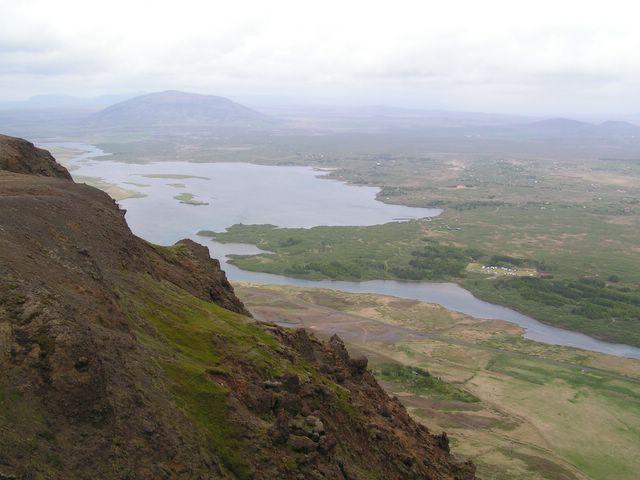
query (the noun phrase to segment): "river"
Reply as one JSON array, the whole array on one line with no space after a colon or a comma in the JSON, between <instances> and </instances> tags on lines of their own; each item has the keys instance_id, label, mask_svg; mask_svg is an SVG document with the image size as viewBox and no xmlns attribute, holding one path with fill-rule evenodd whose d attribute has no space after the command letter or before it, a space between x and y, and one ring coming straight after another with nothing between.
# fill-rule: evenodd
<instances>
[{"instance_id":1,"label":"river","mask_svg":"<svg viewBox=\"0 0 640 480\"><path fill-rule=\"evenodd\" d=\"M168 162L141 164L128 164L111 161L105 152L91 145L65 142L41 145L76 149L83 152L66 162L73 176L99 177L104 181L146 195L140 198L129 198L119 202L127 211L126 218L133 232L151 242L168 245L187 237L209 246L214 257L218 257L231 280L260 283L336 289L356 293L375 293L439 304L446 308L480 318L498 319L515 323L526 329L525 338L544 343L574 347L623 357L640 358L640 348L601 341L580 333L553 327L511 309L480 300L455 283L411 282L380 280L357 282L350 281L308 280L242 270L226 262L226 255L260 253L259 249L253 245L223 244L195 235L200 230L221 231L234 224L271 224L283 227L311 227L319 225L371 225L394 221L438 216L441 210L386 204L375 200L378 188L348 185L335 180L319 179L322 173L309 167L267 166L239 163L202 163ZM181 202L174 197L182 193L191 193L202 205L192 205Z\"/></svg>"}]
</instances>

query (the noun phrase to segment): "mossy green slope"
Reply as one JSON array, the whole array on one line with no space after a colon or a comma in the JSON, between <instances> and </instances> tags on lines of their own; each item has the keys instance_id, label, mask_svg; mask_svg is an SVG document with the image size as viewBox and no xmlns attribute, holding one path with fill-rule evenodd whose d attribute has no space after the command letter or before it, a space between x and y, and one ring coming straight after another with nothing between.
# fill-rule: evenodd
<instances>
[{"instance_id":1,"label":"mossy green slope","mask_svg":"<svg viewBox=\"0 0 640 480\"><path fill-rule=\"evenodd\" d=\"M277 343L275 339L257 327L251 319L224 309L214 304L200 300L167 282L160 283L147 278L129 279L128 285L137 284L138 288L123 292L124 304L131 317L139 327L138 334L140 341L154 352L154 357L165 374L178 407L186 413L204 433L216 452L222 457L223 464L238 478L249 478L249 468L245 460L250 453L250 446L243 444L236 426L231 422L228 399L229 389L212 380L212 375L231 375L236 362L248 362L274 376L283 373L285 369L275 354Z\"/></svg>"},{"instance_id":2,"label":"mossy green slope","mask_svg":"<svg viewBox=\"0 0 640 480\"><path fill-rule=\"evenodd\" d=\"M386 396L377 385L373 388L367 383L365 396L351 381L341 384L324 373L297 351L299 347L282 338L296 335L196 298L171 283L154 279L146 275L127 275L120 279L118 293L121 305L134 327L137 338L163 373L163 381L176 406L198 429L210 454L219 459L224 474L232 478L244 479L255 478L257 470L268 479L281 474L285 478L305 470L306 454L291 449L288 444L274 445L271 439L274 424L279 421L278 402L286 402L289 395L275 397L276 407L254 412L249 393L258 385L293 376L310 392L303 401L326 422L327 428L345 437L346 441L338 441L327 460L330 464L338 458L338 464L350 463L346 469L360 478L379 479L388 478L376 460L369 463L358 460L351 443L356 441L366 424L371 424L371 416L364 404L372 394L371 401L383 403ZM400 416L404 421L411 422L405 412ZM325 466L324 471L328 474L332 469ZM325 366L325 370L333 371L334 367ZM257 469L261 461L263 470ZM371 376L367 382L375 382Z\"/></svg>"}]
</instances>

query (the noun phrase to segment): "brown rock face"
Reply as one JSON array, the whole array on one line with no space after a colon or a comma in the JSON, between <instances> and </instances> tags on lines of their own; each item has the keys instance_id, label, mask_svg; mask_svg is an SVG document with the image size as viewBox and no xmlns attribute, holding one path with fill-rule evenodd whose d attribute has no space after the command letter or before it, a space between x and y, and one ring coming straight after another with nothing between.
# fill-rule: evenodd
<instances>
[{"instance_id":1,"label":"brown rock face","mask_svg":"<svg viewBox=\"0 0 640 480\"><path fill-rule=\"evenodd\" d=\"M229 310L247 315L251 315L245 308L241 301L233 294L233 289L220 267L220 262L216 259L211 258L208 248L189 239L184 239L177 242L174 247L180 254L174 268L162 273L170 280L199 298L215 303Z\"/></svg>"},{"instance_id":2,"label":"brown rock face","mask_svg":"<svg viewBox=\"0 0 640 480\"><path fill-rule=\"evenodd\" d=\"M167 393L161 373L139 342L135 328L121 305L120 290L127 287L125 276L134 274L153 282L170 282L205 301L216 301L230 310L247 313L215 261L204 258L205 248L193 250L191 245L162 249L133 236L115 202L101 190L71 182L66 171L55 163L49 154L22 140L0 138L3 154L0 172L0 478L32 479L139 478L226 478L216 466L215 456L201 458L198 434ZM186 472L208 472L206 477L162 473L172 461L181 466L193 464Z\"/></svg>"},{"instance_id":3,"label":"brown rock face","mask_svg":"<svg viewBox=\"0 0 640 480\"><path fill-rule=\"evenodd\" d=\"M474 480L474 465L457 462L449 452L447 436L434 436L413 421L399 401L389 398L367 369L366 358L351 358L339 337L324 344L302 330L291 331L252 320L215 260L210 259L207 248L185 239L172 247L157 247L132 235L117 204L98 189L73 183L53 165L34 167L33 159L43 154L32 146L24 151L24 165L14 158L0 170L0 479L243 479ZM27 142L0 139L0 143L27 146Z\"/></svg>"},{"instance_id":4,"label":"brown rock face","mask_svg":"<svg viewBox=\"0 0 640 480\"><path fill-rule=\"evenodd\" d=\"M62 178L71 180L71 176L66 168L57 163L53 157L48 151L37 148L31 143L18 138L0 135L0 170L16 173Z\"/></svg>"}]
</instances>

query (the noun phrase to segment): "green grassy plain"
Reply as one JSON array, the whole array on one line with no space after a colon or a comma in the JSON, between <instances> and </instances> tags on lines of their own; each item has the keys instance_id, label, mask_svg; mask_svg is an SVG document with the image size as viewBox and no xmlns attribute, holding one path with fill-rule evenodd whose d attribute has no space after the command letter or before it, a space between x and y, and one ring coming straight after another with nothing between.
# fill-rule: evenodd
<instances>
[{"instance_id":1,"label":"green grassy plain","mask_svg":"<svg viewBox=\"0 0 640 480\"><path fill-rule=\"evenodd\" d=\"M420 222L407 222L405 223L392 223L367 227L315 227L311 229L291 229L277 228L271 225L235 225L221 233L202 231L198 235L213 236L217 241L229 243L237 242L254 243L259 247L272 253L250 256L234 256L232 262L242 268L309 278L359 279L386 278L397 278L396 267L408 267L412 257L411 252L423 246L421 234L423 227Z\"/></svg>"},{"instance_id":2,"label":"green grassy plain","mask_svg":"<svg viewBox=\"0 0 640 480\"><path fill-rule=\"evenodd\" d=\"M606 255L594 245L594 239L609 235L611 230L583 222L582 227L589 235L565 235L558 245L550 245L552 236L542 238L530 229L527 235L538 243L535 248L518 249L515 233L502 235L503 243L484 238L479 226L471 227L475 234L466 233L466 227L439 217L430 221L401 222L365 227L316 227L309 229L276 228L270 225L234 225L224 232L199 232L222 242L252 243L270 252L257 255L232 256L231 263L244 269L304 278L352 280L387 279L445 281L456 281L481 298L514 308L544 322L583 332L601 339L640 346L640 294L637 285L638 270L633 256L622 252L636 241L629 233L616 235L617 249L612 245ZM476 263L512 266L515 271L521 266L547 271L554 278L521 278L486 274L468 270L467 266ZM527 218L532 222L538 222L535 212ZM515 215L506 222L520 220L525 217ZM607 260L613 250L616 261Z\"/></svg>"}]
</instances>

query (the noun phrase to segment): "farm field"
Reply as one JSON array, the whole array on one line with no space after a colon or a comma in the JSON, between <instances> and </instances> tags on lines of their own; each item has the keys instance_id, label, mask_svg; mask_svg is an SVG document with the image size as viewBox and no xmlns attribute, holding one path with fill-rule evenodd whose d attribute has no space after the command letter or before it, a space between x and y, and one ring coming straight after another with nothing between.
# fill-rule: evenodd
<instances>
[{"instance_id":1,"label":"farm field","mask_svg":"<svg viewBox=\"0 0 640 480\"><path fill-rule=\"evenodd\" d=\"M479 477L486 479L518 478L531 479L634 479L640 462L640 362L570 348L551 346L525 340L519 327L502 321L476 319L429 304L389 297L314 289L238 284L236 290L257 318L292 327L306 327L322 338L337 333L348 343L350 349L368 355L373 370L386 389L400 398L412 414L436 433L446 429L450 434L455 450L473 459L479 468Z\"/></svg>"}]
</instances>

